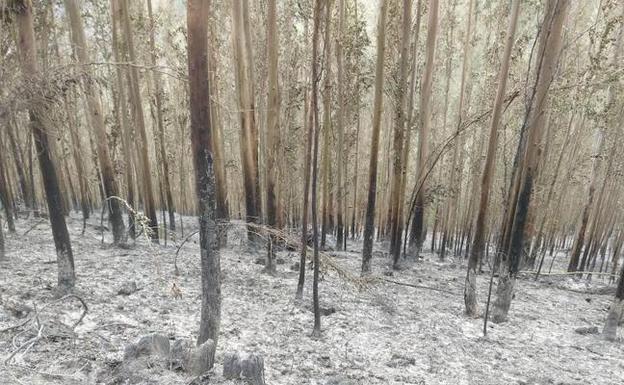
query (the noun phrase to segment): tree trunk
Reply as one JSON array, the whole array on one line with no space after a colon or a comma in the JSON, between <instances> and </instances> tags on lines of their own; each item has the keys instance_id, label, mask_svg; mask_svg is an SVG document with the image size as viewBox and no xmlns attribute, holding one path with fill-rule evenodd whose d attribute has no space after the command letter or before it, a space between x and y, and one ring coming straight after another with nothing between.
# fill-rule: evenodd
<instances>
[{"instance_id":1,"label":"tree trunk","mask_svg":"<svg viewBox=\"0 0 624 385\"><path fill-rule=\"evenodd\" d=\"M163 113L162 90L160 85L161 81L158 71L152 71L155 93L156 111L158 131L160 159L162 163L162 179L167 208L169 219L169 227L171 231L175 231L175 210L171 188L169 174L169 164L167 154L165 148L165 130L163 118ZM152 10L152 0L148 0L148 13L150 21L150 39L151 61L153 66L157 65L156 49L155 44L155 27L154 18Z\"/></svg>"},{"instance_id":2,"label":"tree trunk","mask_svg":"<svg viewBox=\"0 0 624 385\"><path fill-rule=\"evenodd\" d=\"M210 106L208 62L208 31L207 24L210 19L209 10L210 2L205 0L189 0L187 4L188 56L191 126L191 137L195 175L196 193L199 205L202 298L199 336L196 344L200 345L209 339L213 341L215 350L217 345L220 324L221 302L221 283L220 258L217 242L217 235L215 207L215 179L212 156L209 147L212 131L210 115Z\"/></svg>"},{"instance_id":3,"label":"tree trunk","mask_svg":"<svg viewBox=\"0 0 624 385\"><path fill-rule=\"evenodd\" d=\"M510 63L511 54L515 37L519 11L520 0L515 0L512 2L505 44L505 48L498 77L498 85L490 125L490 133L487 153L482 176L479 207L476 220L472 247L470 252L465 286L464 297L466 314L474 317L477 313L476 282L477 267L483 255L489 201L498 143L498 130L503 110L503 103L505 95Z\"/></svg>"},{"instance_id":4,"label":"tree trunk","mask_svg":"<svg viewBox=\"0 0 624 385\"><path fill-rule=\"evenodd\" d=\"M345 0L338 0L338 37L336 42L338 103L337 122L337 154L336 191L336 250L343 250L345 245L346 235L345 235L344 212L343 202L346 195L343 184L343 173L345 173L345 160L344 137L345 99L343 83L344 81L344 59L343 48L345 36Z\"/></svg>"},{"instance_id":5,"label":"tree trunk","mask_svg":"<svg viewBox=\"0 0 624 385\"><path fill-rule=\"evenodd\" d=\"M238 99L241 132L240 137L240 148L244 187L246 211L246 222L251 223L260 223L262 216L260 198L258 163L258 136L255 118L255 104L251 44L247 31L249 22L246 10L248 0L234 0L232 5L233 44L236 84ZM248 227L248 238L254 248L260 245L260 238L257 234L257 229Z\"/></svg>"},{"instance_id":6,"label":"tree trunk","mask_svg":"<svg viewBox=\"0 0 624 385\"><path fill-rule=\"evenodd\" d=\"M332 142L331 127L331 44L330 36L331 28L330 18L332 0L325 0L326 12L326 20L329 20L325 24L323 50L324 48L324 82L323 105L323 128L322 171L322 188L321 227L321 247L325 249L326 243L326 236L330 228L331 204L331 197L330 186L331 182L330 167L331 156L330 147L330 142Z\"/></svg>"},{"instance_id":7,"label":"tree trunk","mask_svg":"<svg viewBox=\"0 0 624 385\"><path fill-rule=\"evenodd\" d=\"M401 208L400 202L403 198L401 187L405 165L404 162L404 150L409 144L405 142L406 118L405 114L408 107L406 104L406 92L409 85L408 78L408 71L410 40L411 34L412 0L402 0L402 17L398 85L396 92L394 118L394 132L391 193L390 202L391 206L389 219L391 243L390 250L393 262L393 269L399 269L401 245Z\"/></svg>"},{"instance_id":8,"label":"tree trunk","mask_svg":"<svg viewBox=\"0 0 624 385\"><path fill-rule=\"evenodd\" d=\"M312 69L312 90L310 111L313 117L313 126L314 131L313 140L312 166L311 197L311 204L313 235L314 259L313 286L313 296L314 324L312 334L313 338L319 338L321 333L321 320L319 299L318 286L320 265L319 250L318 217L318 203L317 196L319 137L318 100L318 85L317 81L318 73L318 39L321 8L321 0L316 0L314 11L314 35L313 40ZM329 12L330 3L324 3L328 10L327 16L325 21L326 25L330 23Z\"/></svg>"},{"instance_id":9,"label":"tree trunk","mask_svg":"<svg viewBox=\"0 0 624 385\"><path fill-rule=\"evenodd\" d=\"M30 124L34 139L48 205L48 209L57 256L58 274L58 289L62 292L71 291L75 285L74 260L68 231L62 210L63 204L55 166L52 162L49 143L48 130L44 127L42 114L44 114L45 106L39 105L32 105L29 112ZM15 4L19 52L22 58L22 74L27 79L36 79L39 75L37 60L37 50L33 22L33 15L32 2L21 0Z\"/></svg>"},{"instance_id":10,"label":"tree trunk","mask_svg":"<svg viewBox=\"0 0 624 385\"><path fill-rule=\"evenodd\" d=\"M365 222L362 258L362 266L361 270L363 275L371 273L372 247L373 249L374 222L377 187L377 171L379 140L383 99L383 83L384 69L385 43L386 24L388 0L381 0L378 19L377 48L375 74L374 102L373 111L371 149L369 167L369 183Z\"/></svg>"},{"instance_id":11,"label":"tree trunk","mask_svg":"<svg viewBox=\"0 0 624 385\"><path fill-rule=\"evenodd\" d=\"M158 227L152 182L146 127L139 83L139 73L136 66L130 66L129 72L130 78L129 88L135 125L140 137L140 144L137 140L137 145L140 158L140 164L142 172L144 191L144 207L146 214L150 221L149 226L151 229L151 237L154 242L158 242L159 238ZM137 62L134 44L132 27L130 22L129 7L128 2L122 0L120 3L123 15L121 20L126 41L126 46L129 60L132 64Z\"/></svg>"},{"instance_id":12,"label":"tree trunk","mask_svg":"<svg viewBox=\"0 0 624 385\"><path fill-rule=\"evenodd\" d=\"M409 243L409 254L416 256L421 251L423 242L425 237L424 226L424 216L425 204L424 195L427 189L426 176L425 174L428 155L428 143L432 112L432 89L435 55L438 21L438 0L429 0L429 7L428 27L426 47L426 59L421 88L420 111L420 130L418 156L418 165L416 182L420 187L414 201Z\"/></svg>"},{"instance_id":13,"label":"tree trunk","mask_svg":"<svg viewBox=\"0 0 624 385\"><path fill-rule=\"evenodd\" d=\"M87 77L83 83L86 102L88 108L90 124L96 136L97 151L99 160L106 200L103 204L107 204L115 244L119 244L125 241L125 227L123 221L120 201L114 198L118 196L118 188L114 176L114 171L109 152L108 142L101 103L93 80ZM77 0L65 0L65 7L69 17L74 54L79 63L83 65L89 76L88 65L90 61L83 23Z\"/></svg>"},{"instance_id":14,"label":"tree trunk","mask_svg":"<svg viewBox=\"0 0 624 385\"><path fill-rule=\"evenodd\" d=\"M278 76L278 44L277 7L276 0L268 0L267 7L267 42L268 76L267 117L266 128L267 132L266 159L267 171L266 194L267 225L271 228L276 228L277 220L276 186L277 176L277 156L279 149L279 125L280 103ZM275 273L273 246L276 240L272 234L269 241L269 248L267 258L266 270L270 275Z\"/></svg>"},{"instance_id":15,"label":"tree trunk","mask_svg":"<svg viewBox=\"0 0 624 385\"><path fill-rule=\"evenodd\" d=\"M125 166L126 192L126 199L129 206L135 208L135 199L134 180L133 175L134 171L133 152L131 149L131 129L127 109L127 105L122 68L115 65L117 92L118 90L116 112L120 125L123 157ZM121 56L120 43L118 36L118 25L123 17L123 11L119 4L119 0L111 0L111 13L112 47L113 58L117 62L124 60ZM135 240L136 234L135 219L132 211L128 211L128 232L131 238Z\"/></svg>"},{"instance_id":16,"label":"tree trunk","mask_svg":"<svg viewBox=\"0 0 624 385\"><path fill-rule=\"evenodd\" d=\"M507 253L506 269L500 276L497 291L497 298L495 302L492 316L495 323L506 321L512 298L515 281L519 269L531 199L534 179L537 174L537 166L539 146L545 122L545 116L544 112L548 101L548 92L557 66L562 39L562 30L569 5L569 0L550 0L548 4L548 11L544 20L542 30L546 34L544 47L540 51L543 56L539 60L535 90L535 99L527 116L528 122L528 131L526 151L519 174L519 188L516 201L511 201L515 208Z\"/></svg>"}]
</instances>

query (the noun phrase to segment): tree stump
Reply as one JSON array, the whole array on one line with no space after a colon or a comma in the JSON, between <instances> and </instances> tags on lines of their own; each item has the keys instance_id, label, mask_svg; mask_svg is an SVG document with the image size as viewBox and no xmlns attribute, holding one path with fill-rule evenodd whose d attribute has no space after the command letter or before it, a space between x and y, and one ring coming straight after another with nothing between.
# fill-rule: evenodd
<instances>
[{"instance_id":1,"label":"tree stump","mask_svg":"<svg viewBox=\"0 0 624 385\"><path fill-rule=\"evenodd\" d=\"M253 385L265 385L264 374L264 362L263 357L257 354L249 353L227 353L224 360L223 376L227 379L242 379L247 381Z\"/></svg>"}]
</instances>

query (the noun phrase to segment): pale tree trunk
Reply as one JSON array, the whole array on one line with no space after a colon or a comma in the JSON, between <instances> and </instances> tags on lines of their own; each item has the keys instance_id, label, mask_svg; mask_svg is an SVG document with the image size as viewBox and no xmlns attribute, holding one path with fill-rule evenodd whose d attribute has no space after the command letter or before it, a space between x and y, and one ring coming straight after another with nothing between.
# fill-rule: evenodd
<instances>
[{"instance_id":1,"label":"pale tree trunk","mask_svg":"<svg viewBox=\"0 0 624 385\"><path fill-rule=\"evenodd\" d=\"M381 0L378 18L377 33L377 46L375 76L373 111L372 130L371 149L369 167L369 183L365 222L361 270L363 275L371 273L371 266L373 243L374 230L375 230L374 222L377 187L377 173L379 138L380 131L383 100L383 86L385 46L386 23L388 3L387 0Z\"/></svg>"},{"instance_id":2,"label":"pale tree trunk","mask_svg":"<svg viewBox=\"0 0 624 385\"><path fill-rule=\"evenodd\" d=\"M74 260L68 231L62 209L63 205L56 170L51 158L48 132L44 126L42 117L44 106L36 105L31 105L29 113L30 125L34 139L48 205L48 209L57 256L58 274L58 289L62 292L71 291L75 285ZM37 50L33 22L33 14L32 3L27 0L16 1L16 20L18 32L18 43L23 75L27 79L36 79L39 75L37 60Z\"/></svg>"},{"instance_id":3,"label":"pale tree trunk","mask_svg":"<svg viewBox=\"0 0 624 385\"><path fill-rule=\"evenodd\" d=\"M314 22L312 41L312 75L311 79L312 85L312 90L309 104L304 99L304 118L307 135L306 144L306 152L304 160L304 176L303 174L304 182L302 212L302 227L299 275L296 296L297 299L302 299L305 280L305 276L308 230L310 183L312 148L315 121L316 117L312 110L316 109L318 86L317 71L318 51L320 28L320 5L316 4L314 12Z\"/></svg>"},{"instance_id":4,"label":"pale tree trunk","mask_svg":"<svg viewBox=\"0 0 624 385\"><path fill-rule=\"evenodd\" d=\"M406 92L409 85L408 80L408 72L410 40L411 34L412 0L402 0L402 6L403 10L401 32L398 86L396 92L394 118L394 134L393 141L392 178L390 204L391 204L389 223L390 221L390 233L391 241L390 250L393 262L393 269L398 269L399 265L401 246L401 227L399 224L401 221L400 202L403 198L401 188L403 172L405 167L404 160L404 150L402 150L410 144L404 141L406 125L406 113L407 109L406 100Z\"/></svg>"},{"instance_id":5,"label":"pale tree trunk","mask_svg":"<svg viewBox=\"0 0 624 385\"><path fill-rule=\"evenodd\" d=\"M277 220L276 185L277 173L277 156L279 149L279 129L280 99L278 77L278 38L276 0L268 0L267 7L267 42L268 76L267 116L266 128L267 132L266 159L267 171L266 194L267 225L272 228L276 228ZM271 235L268 245L268 249L266 270L270 275L275 273L273 245L276 239Z\"/></svg>"},{"instance_id":6,"label":"pale tree trunk","mask_svg":"<svg viewBox=\"0 0 624 385\"><path fill-rule=\"evenodd\" d=\"M255 118L255 105L252 60L251 44L249 40L247 11L247 0L234 0L232 3L233 47L236 84L241 128L240 141L241 162L242 166L246 209L246 221L250 223L260 223L262 214L259 183L258 162L258 136ZM260 238L257 234L257 229L248 227L248 238L254 246L259 246Z\"/></svg>"},{"instance_id":7,"label":"pale tree trunk","mask_svg":"<svg viewBox=\"0 0 624 385\"><path fill-rule=\"evenodd\" d=\"M212 132L210 113L209 77L208 68L208 31L207 24L210 19L209 10L210 2L205 0L189 0L187 4L188 54L191 125L191 137L195 175L196 193L199 205L202 299L198 345L203 343L209 339L213 341L216 349L220 325L221 303L221 284L220 257L217 242L217 236L215 200L215 179L212 155L209 149Z\"/></svg>"},{"instance_id":8,"label":"pale tree trunk","mask_svg":"<svg viewBox=\"0 0 624 385\"><path fill-rule=\"evenodd\" d=\"M505 47L498 76L498 85L490 125L488 148L481 181L480 199L475 226L473 242L470 252L464 291L464 298L466 314L473 317L477 314L476 281L477 269L479 262L483 257L486 234L486 227L491 187L495 164L498 141L498 128L502 114L510 63L511 54L514 42L519 12L520 0L513 0L506 37Z\"/></svg>"},{"instance_id":9,"label":"pale tree trunk","mask_svg":"<svg viewBox=\"0 0 624 385\"><path fill-rule=\"evenodd\" d=\"M26 177L25 170L26 165L23 159L23 153L17 140L14 133L15 125L15 120L13 116L7 126L7 132L14 161L20 187L25 206L30 209L33 199L33 187L29 185Z\"/></svg>"},{"instance_id":10,"label":"pale tree trunk","mask_svg":"<svg viewBox=\"0 0 624 385\"><path fill-rule=\"evenodd\" d=\"M137 140L137 145L140 156L140 163L143 177L142 184L144 187L144 207L146 214L150 221L149 225L152 231L151 237L154 242L158 242L159 237L157 220L151 174L146 127L139 82L139 74L138 70L134 65L129 68L130 81L129 88L135 125L140 137L140 144ZM128 2L121 0L121 10L123 14L121 22L126 40L126 47L129 61L136 64L136 55L134 46L132 26L130 22L129 7Z\"/></svg>"},{"instance_id":11,"label":"pale tree trunk","mask_svg":"<svg viewBox=\"0 0 624 385\"><path fill-rule=\"evenodd\" d=\"M343 202L346 194L343 184L343 174L345 170L344 127L345 110L344 106L345 102L344 87L343 88L344 76L343 60L344 61L343 47L345 36L345 0L338 0L338 37L336 42L338 103L337 122L337 154L336 191L336 250L343 250L345 247L346 236L345 231Z\"/></svg>"},{"instance_id":12,"label":"pale tree trunk","mask_svg":"<svg viewBox=\"0 0 624 385\"><path fill-rule=\"evenodd\" d=\"M397 243L395 247L402 248L405 255L405 247L400 244L405 245L405 241L402 241L401 238L405 228L404 224L405 192L407 184L407 170L409 166L409 158L411 143L411 136L414 124L414 96L416 92L417 83L418 61L418 45L420 33L422 11L421 0L417 0L416 7L416 15L412 57L412 64L410 80L409 96L407 104L408 114L406 122L406 131L405 144L403 148L402 160L401 181L399 196L399 206L397 210L399 214L396 232L397 236ZM435 228L432 234L432 244L435 239Z\"/></svg>"},{"instance_id":13,"label":"pale tree trunk","mask_svg":"<svg viewBox=\"0 0 624 385\"><path fill-rule=\"evenodd\" d=\"M2 205L5 212L7 224L10 232L15 232L14 217L14 203L11 197L11 183L9 183L9 178L8 169L5 165L5 161L4 154L0 152L0 204ZM0 134L0 149L4 149L4 143Z\"/></svg>"},{"instance_id":14,"label":"pale tree trunk","mask_svg":"<svg viewBox=\"0 0 624 385\"><path fill-rule=\"evenodd\" d=\"M516 201L511 201L515 208L507 253L506 267L500 276L497 291L497 298L495 302L492 317L494 322L506 322L512 298L516 276L519 270L521 255L523 249L525 232L532 192L534 179L537 174L538 149L545 123L545 116L544 111L548 102L548 91L552 82L558 62L562 41L562 31L568 8L570 4L568 0L550 0L547 7L548 11L544 20L542 31L546 34L545 44L540 53L544 56L539 58L540 64L538 68L535 95L529 115L526 152L522 160L522 166L520 170L519 187Z\"/></svg>"},{"instance_id":15,"label":"pale tree trunk","mask_svg":"<svg viewBox=\"0 0 624 385\"><path fill-rule=\"evenodd\" d=\"M120 201L113 197L118 197L118 188L115 180L113 167L109 152L108 142L101 103L93 79L87 78L83 83L86 102L90 124L96 136L97 150L104 190L107 201L102 203L108 206L114 241L115 245L125 241L125 227L123 221ZM74 54L79 63L85 66L84 71L90 75L87 65L91 62L88 52L88 48L81 14L77 0L65 0L65 7L69 17Z\"/></svg>"},{"instance_id":16,"label":"pale tree trunk","mask_svg":"<svg viewBox=\"0 0 624 385\"><path fill-rule=\"evenodd\" d=\"M330 149L331 135L331 71L331 43L330 38L331 22L326 22L324 28L324 81L323 106L323 128L322 171L322 178L321 237L321 247L326 247L326 236L329 229L331 200L330 185L330 164L331 158ZM332 0L325 0L326 12L326 20L330 20Z\"/></svg>"},{"instance_id":17,"label":"pale tree trunk","mask_svg":"<svg viewBox=\"0 0 624 385\"><path fill-rule=\"evenodd\" d=\"M133 208L135 204L134 175L133 159L131 145L130 125L127 110L127 103L122 70L121 66L115 66L117 91L117 106L116 111L120 124L122 148L125 170L126 192L126 199L128 204ZM122 10L119 4L118 0L111 0L111 14L112 46L113 57L116 62L122 62L119 37L118 36L118 25L123 14ZM128 233L133 240L136 236L135 219L132 212L128 212Z\"/></svg>"},{"instance_id":18,"label":"pale tree trunk","mask_svg":"<svg viewBox=\"0 0 624 385\"><path fill-rule=\"evenodd\" d=\"M312 91L310 109L313 119L311 127L314 131L313 138L313 146L311 166L312 170L311 193L311 204L313 235L314 268L313 277L313 296L314 324L312 334L313 338L320 338L321 330L321 320L319 299L318 286L320 266L319 250L318 217L317 183L318 177L318 157L319 137L318 96L318 85L317 81L318 75L318 39L321 8L321 0L316 0L314 10L314 25L313 48L311 69L312 87ZM326 25L330 23L330 18L327 16L325 21ZM326 2L325 6L329 9L330 4Z\"/></svg>"},{"instance_id":19,"label":"pale tree trunk","mask_svg":"<svg viewBox=\"0 0 624 385\"><path fill-rule=\"evenodd\" d=\"M225 166L225 161L223 153L224 146L222 121L221 118L221 102L218 84L217 68L219 67L217 40L213 23L209 28L209 59L211 106L211 115L213 131L211 147L214 157L214 163L216 182L217 216L220 226L225 226L229 221L229 213L227 187L227 174ZM220 247L227 245L227 231L220 231L218 233Z\"/></svg>"},{"instance_id":20,"label":"pale tree trunk","mask_svg":"<svg viewBox=\"0 0 624 385\"><path fill-rule=\"evenodd\" d=\"M428 30L427 34L425 67L421 86L420 109L420 130L419 141L417 175L416 182L420 187L413 205L412 224L410 232L409 247L409 254L417 256L421 249L425 237L424 230L424 216L425 206L424 195L427 189L426 176L426 164L428 156L428 143L432 112L432 89L438 21L438 0L429 0Z\"/></svg>"},{"instance_id":21,"label":"pale tree trunk","mask_svg":"<svg viewBox=\"0 0 624 385\"><path fill-rule=\"evenodd\" d=\"M162 180L168 213L169 219L169 227L171 231L175 231L175 210L171 188L169 174L169 164L167 154L165 148L165 130L163 118L163 113L162 90L160 85L161 81L158 71L152 71L154 87L156 107L156 113L158 130L159 144L160 160L162 163ZM151 59L152 65L156 67L157 63L155 40L155 26L152 8L152 0L148 0L148 14L150 22L150 35L149 39L150 43Z\"/></svg>"}]
</instances>

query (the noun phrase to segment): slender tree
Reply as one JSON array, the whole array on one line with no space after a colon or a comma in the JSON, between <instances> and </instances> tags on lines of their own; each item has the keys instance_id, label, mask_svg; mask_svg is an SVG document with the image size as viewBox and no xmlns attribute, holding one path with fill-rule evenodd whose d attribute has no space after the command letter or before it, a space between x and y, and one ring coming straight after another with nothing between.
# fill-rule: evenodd
<instances>
[{"instance_id":1,"label":"slender tree","mask_svg":"<svg viewBox=\"0 0 624 385\"><path fill-rule=\"evenodd\" d=\"M548 100L548 92L554 76L558 61L562 40L562 31L568 8L570 4L569 0L549 0L547 7L547 12L543 24L542 30L545 35L544 44L541 48L533 103L527 116L527 145L523 150L521 169L519 173L517 199L509 201L515 208L511 227L509 247L506 253L506 262L505 271L500 274L497 290L497 298L494 304L492 318L493 322L502 322L506 321L512 298L516 276L519 270L521 254L523 249L526 226L534 181L537 174L537 167L539 142L545 125L545 111Z\"/></svg>"},{"instance_id":2,"label":"slender tree","mask_svg":"<svg viewBox=\"0 0 624 385\"><path fill-rule=\"evenodd\" d=\"M469 316L477 315L476 279L477 269L479 261L483 256L488 209L496 156L498 141L498 128L502 114L510 63L511 54L514 42L519 12L520 0L513 0L505 42L505 47L498 76L498 86L490 124L488 148L481 181L480 200L475 225L473 242L470 253L464 291L464 297L466 312Z\"/></svg>"},{"instance_id":3,"label":"slender tree","mask_svg":"<svg viewBox=\"0 0 624 385\"><path fill-rule=\"evenodd\" d=\"M344 204L345 192L343 184L343 176L346 172L345 165L345 150L344 146L345 116L344 73L344 55L343 48L345 37L345 0L338 0L338 27L336 43L337 79L337 92L338 100L337 123L337 158L336 185L336 250L343 250L345 245L346 237L344 219Z\"/></svg>"},{"instance_id":4,"label":"slender tree","mask_svg":"<svg viewBox=\"0 0 624 385\"><path fill-rule=\"evenodd\" d=\"M401 187L403 171L405 165L403 164L404 156L403 147L410 145L404 141L406 125L406 97L408 85L408 72L410 40L411 33L412 5L412 0L402 0L403 10L401 31L398 85L396 90L394 120L393 153L391 195L390 225L391 229L391 244L390 249L393 261L393 268L397 269L399 265L401 246L401 227L399 223L402 217L400 210L401 208L400 202L403 198Z\"/></svg>"},{"instance_id":5,"label":"slender tree","mask_svg":"<svg viewBox=\"0 0 624 385\"><path fill-rule=\"evenodd\" d=\"M140 156L140 165L142 173L142 183L144 194L144 204L146 214L150 221L152 241L158 242L159 237L155 203L152 182L152 176L148 146L148 140L143 107L140 86L138 67L134 65L129 67L129 98L132 106L131 110L133 115L135 126L141 140L136 142L138 152ZM121 22L124 34L128 58L131 63L137 63L137 58L134 45L134 35L130 19L129 10L129 5L127 1L120 1L122 16Z\"/></svg>"},{"instance_id":6,"label":"slender tree","mask_svg":"<svg viewBox=\"0 0 624 385\"><path fill-rule=\"evenodd\" d=\"M45 106L39 102L31 101L29 108L30 126L34 140L48 206L48 211L57 255L58 275L58 290L64 292L72 290L75 284L74 262L70 239L63 211L63 204L55 165L52 160L49 135L44 123ZM13 4L13 9L16 15L16 21L18 33L18 44L21 57L22 73L25 82L36 82L40 75L37 60L37 49L35 37L33 18L33 9L31 0L15 0Z\"/></svg>"},{"instance_id":7,"label":"slender tree","mask_svg":"<svg viewBox=\"0 0 624 385\"><path fill-rule=\"evenodd\" d=\"M248 12L246 12L248 0L234 0L232 3L233 45L236 86L238 99L240 126L240 148L247 222L252 223L260 223L262 218L258 164L258 135L256 123L252 55L250 37L248 32L249 28ZM259 244L260 240L256 229L250 226L248 230L248 239L255 244Z\"/></svg>"},{"instance_id":8,"label":"slender tree","mask_svg":"<svg viewBox=\"0 0 624 385\"><path fill-rule=\"evenodd\" d=\"M319 134L320 129L318 115L318 84L316 80L318 76L318 35L322 5L322 0L315 0L314 15L314 26L313 49L311 70L312 74L312 92L310 109L313 116L313 146L311 166L312 170L311 193L311 211L312 215L314 264L313 279L313 297L314 323L312 336L319 339L321 332L321 320L319 298L318 286L320 266L319 249L318 208L317 192L318 170ZM327 29L330 20L328 11L325 21ZM325 6L329 9L331 0L324 0Z\"/></svg>"},{"instance_id":9,"label":"slender tree","mask_svg":"<svg viewBox=\"0 0 624 385\"><path fill-rule=\"evenodd\" d=\"M370 274L371 268L373 239L375 227L374 223L377 186L379 139L383 101L383 78L384 74L385 40L386 24L388 0L381 0L380 4L377 28L377 44L374 97L372 128L371 149L369 167L369 183L365 222L361 270L363 274Z\"/></svg>"},{"instance_id":10,"label":"slender tree","mask_svg":"<svg viewBox=\"0 0 624 385\"><path fill-rule=\"evenodd\" d=\"M276 0L268 0L267 7L267 42L268 76L267 117L266 127L267 133L266 158L267 174L266 193L267 225L274 228L277 224L276 181L277 179L277 156L279 149L279 125L280 103L278 76L278 39L277 16L277 7ZM275 239L271 234L268 248L266 270L271 274L275 273L273 246Z\"/></svg>"},{"instance_id":11,"label":"slender tree","mask_svg":"<svg viewBox=\"0 0 624 385\"><path fill-rule=\"evenodd\" d=\"M412 223L410 231L409 248L409 254L416 255L420 252L425 237L424 230L425 193L427 189L426 178L425 172L429 149L428 147L429 133L431 125L432 107L432 89L436 42L438 26L438 9L439 5L438 0L429 0L428 30L427 34L425 66L421 85L420 104L420 129L418 155L417 183L420 185L413 204Z\"/></svg>"},{"instance_id":12,"label":"slender tree","mask_svg":"<svg viewBox=\"0 0 624 385\"><path fill-rule=\"evenodd\" d=\"M187 4L188 54L188 66L190 101L191 131L191 138L195 175L196 194L199 205L200 242L201 262L201 279L202 293L200 326L198 344L202 344L209 339L217 343L219 331L221 308L221 279L219 250L217 245L215 204L215 177L213 167L213 156L209 149L212 132L210 113L210 105L208 63L208 22L210 18L210 2L206 0L189 0Z\"/></svg>"},{"instance_id":13,"label":"slender tree","mask_svg":"<svg viewBox=\"0 0 624 385\"><path fill-rule=\"evenodd\" d=\"M118 189L109 152L108 142L101 103L93 79L87 78L83 83L86 102L90 124L96 136L97 151L105 194L113 233L114 243L118 244L125 241L125 229L120 202L113 197L118 197ZM69 18L74 54L79 63L86 67L84 69L89 77L88 65L91 61L89 57L84 27L79 5L77 0L65 0L65 7Z\"/></svg>"},{"instance_id":14,"label":"slender tree","mask_svg":"<svg viewBox=\"0 0 624 385\"><path fill-rule=\"evenodd\" d=\"M162 183L166 200L166 204L169 218L169 226L170 230L175 231L175 210L171 188L170 179L169 162L165 146L165 126L163 114L163 91L161 85L161 80L158 71L152 71L152 78L155 90L154 95L156 111L156 118L158 133L158 150L160 154L160 160L162 168L161 172L162 178ZM148 0L147 2L150 27L149 40L151 64L155 67L157 66L157 53L155 41L155 33L156 27L152 7L152 0Z\"/></svg>"}]
</instances>

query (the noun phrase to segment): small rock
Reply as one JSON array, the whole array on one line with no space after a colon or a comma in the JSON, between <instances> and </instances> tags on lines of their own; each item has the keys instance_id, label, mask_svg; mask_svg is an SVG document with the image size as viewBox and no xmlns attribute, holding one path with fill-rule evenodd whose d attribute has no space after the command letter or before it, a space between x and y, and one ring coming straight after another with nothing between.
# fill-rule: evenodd
<instances>
[{"instance_id":1,"label":"small rock","mask_svg":"<svg viewBox=\"0 0 624 385\"><path fill-rule=\"evenodd\" d=\"M393 271L389 270L387 270L383 272L383 275L388 276L393 276L394 272L393 274Z\"/></svg>"},{"instance_id":2,"label":"small rock","mask_svg":"<svg viewBox=\"0 0 624 385\"><path fill-rule=\"evenodd\" d=\"M320 311L323 316L328 316L335 313L336 311L337 310L333 307L323 308L321 307Z\"/></svg>"},{"instance_id":3,"label":"small rock","mask_svg":"<svg viewBox=\"0 0 624 385\"><path fill-rule=\"evenodd\" d=\"M259 257L253 262L256 264L261 265L265 265L266 263L266 261L264 257Z\"/></svg>"},{"instance_id":4,"label":"small rock","mask_svg":"<svg viewBox=\"0 0 624 385\"><path fill-rule=\"evenodd\" d=\"M128 296L138 291L138 289L135 281L128 281L124 283L121 286L118 291L118 295L123 295Z\"/></svg>"},{"instance_id":5,"label":"small rock","mask_svg":"<svg viewBox=\"0 0 624 385\"><path fill-rule=\"evenodd\" d=\"M292 266L291 264L290 270L293 271L299 271L300 267L300 266L299 262L295 262Z\"/></svg>"},{"instance_id":6,"label":"small rock","mask_svg":"<svg viewBox=\"0 0 624 385\"><path fill-rule=\"evenodd\" d=\"M19 319L24 318L33 311L32 307L20 302L18 302L11 300L7 300L3 305L6 310L14 317Z\"/></svg>"},{"instance_id":7,"label":"small rock","mask_svg":"<svg viewBox=\"0 0 624 385\"><path fill-rule=\"evenodd\" d=\"M212 340L206 340L204 343L197 347L191 349L188 356L188 363L187 367L189 372L195 376L198 376L210 370L214 366L215 345Z\"/></svg>"},{"instance_id":8,"label":"small rock","mask_svg":"<svg viewBox=\"0 0 624 385\"><path fill-rule=\"evenodd\" d=\"M166 336L159 334L151 334L140 338L136 343L132 343L125 348L124 355L124 360L130 360L138 358L142 356L155 355L168 358L170 350L170 345L169 340Z\"/></svg>"},{"instance_id":9,"label":"small rock","mask_svg":"<svg viewBox=\"0 0 624 385\"><path fill-rule=\"evenodd\" d=\"M600 332L599 331L598 327L594 326L590 326L588 327L580 327L576 329L575 330L576 333L583 335L597 334Z\"/></svg>"}]
</instances>

